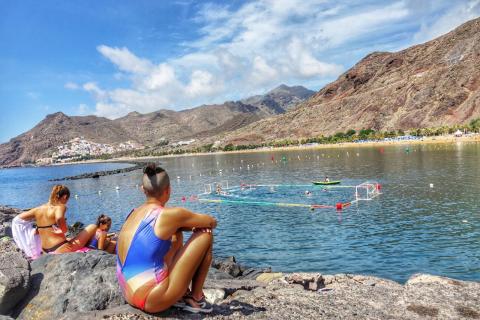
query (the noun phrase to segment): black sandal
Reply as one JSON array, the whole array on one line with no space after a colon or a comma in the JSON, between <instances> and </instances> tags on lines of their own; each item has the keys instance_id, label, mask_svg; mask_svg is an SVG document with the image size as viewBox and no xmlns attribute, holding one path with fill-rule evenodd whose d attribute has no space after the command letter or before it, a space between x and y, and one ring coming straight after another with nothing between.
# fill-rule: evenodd
<instances>
[{"instance_id":1,"label":"black sandal","mask_svg":"<svg viewBox=\"0 0 480 320\"><path fill-rule=\"evenodd\" d=\"M196 299L190 294L185 297L184 298L185 305L183 308L183 310L194 313L211 313L213 310L213 305L206 301L205 296L204 296L199 300ZM199 307L192 306L188 301L188 300L193 301Z\"/></svg>"}]
</instances>

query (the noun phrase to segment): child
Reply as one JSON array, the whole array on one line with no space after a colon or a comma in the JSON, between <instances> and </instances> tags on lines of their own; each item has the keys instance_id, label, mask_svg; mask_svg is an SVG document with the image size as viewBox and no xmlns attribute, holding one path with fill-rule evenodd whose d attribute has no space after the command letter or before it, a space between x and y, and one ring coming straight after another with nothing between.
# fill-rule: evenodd
<instances>
[{"instance_id":1,"label":"child","mask_svg":"<svg viewBox=\"0 0 480 320\"><path fill-rule=\"evenodd\" d=\"M93 249L97 249L106 251L111 254L115 253L116 243L108 232L111 227L111 218L103 214L101 214L97 219L97 226L98 228L94 237L88 246Z\"/></svg>"}]
</instances>

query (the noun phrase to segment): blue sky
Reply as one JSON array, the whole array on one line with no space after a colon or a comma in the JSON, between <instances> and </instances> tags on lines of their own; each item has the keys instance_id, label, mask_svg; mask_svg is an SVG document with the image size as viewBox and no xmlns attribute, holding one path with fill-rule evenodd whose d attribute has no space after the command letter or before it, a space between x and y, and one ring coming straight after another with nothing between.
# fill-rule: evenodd
<instances>
[{"instance_id":1,"label":"blue sky","mask_svg":"<svg viewBox=\"0 0 480 320\"><path fill-rule=\"evenodd\" d=\"M265 92L280 84L301 85L316 90L333 80L371 51L397 51L417 43L422 43L447 32L466 21L480 16L480 0L451 1L443 0L355 1L309 0L201 1L178 0L168 1L49 1L2 0L0 6L0 142L4 142L32 127L50 113L61 111L69 115L93 114L114 119L135 110L144 113L162 109L178 110L199 105L238 99Z\"/></svg>"}]
</instances>

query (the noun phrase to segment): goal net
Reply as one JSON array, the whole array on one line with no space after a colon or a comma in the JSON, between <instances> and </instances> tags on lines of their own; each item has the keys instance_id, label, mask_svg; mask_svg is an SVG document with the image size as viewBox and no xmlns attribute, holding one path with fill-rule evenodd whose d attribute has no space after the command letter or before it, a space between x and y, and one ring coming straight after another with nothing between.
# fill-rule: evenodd
<instances>
[{"instance_id":1,"label":"goal net","mask_svg":"<svg viewBox=\"0 0 480 320\"><path fill-rule=\"evenodd\" d=\"M211 184L204 184L204 194L211 194L214 192L220 191L224 191L228 189L229 187L228 181L226 180L223 181L210 183Z\"/></svg>"},{"instance_id":2,"label":"goal net","mask_svg":"<svg viewBox=\"0 0 480 320\"><path fill-rule=\"evenodd\" d=\"M365 182L355 187L355 197L356 201L372 200L374 198L379 195L380 195L380 185L376 182Z\"/></svg>"}]
</instances>

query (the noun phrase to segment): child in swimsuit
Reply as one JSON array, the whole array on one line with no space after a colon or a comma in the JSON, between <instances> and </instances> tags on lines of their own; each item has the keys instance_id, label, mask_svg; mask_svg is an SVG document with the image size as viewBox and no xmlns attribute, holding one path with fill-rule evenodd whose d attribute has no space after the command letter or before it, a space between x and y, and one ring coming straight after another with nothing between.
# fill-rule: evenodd
<instances>
[{"instance_id":1,"label":"child in swimsuit","mask_svg":"<svg viewBox=\"0 0 480 320\"><path fill-rule=\"evenodd\" d=\"M89 245L90 248L95 249L103 250L111 254L115 253L116 243L108 233L111 227L111 218L103 214L101 214L97 219L97 230L95 235L92 239Z\"/></svg>"}]
</instances>

